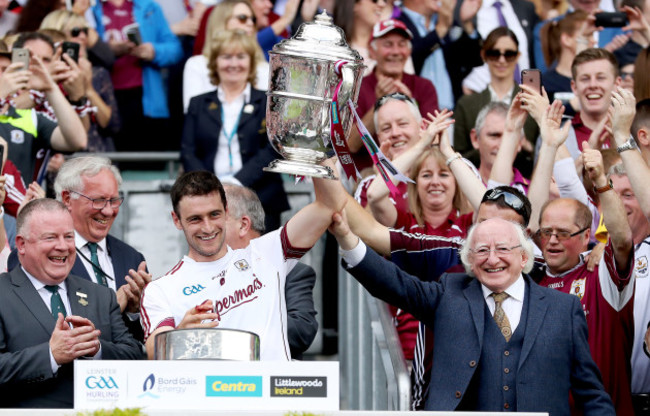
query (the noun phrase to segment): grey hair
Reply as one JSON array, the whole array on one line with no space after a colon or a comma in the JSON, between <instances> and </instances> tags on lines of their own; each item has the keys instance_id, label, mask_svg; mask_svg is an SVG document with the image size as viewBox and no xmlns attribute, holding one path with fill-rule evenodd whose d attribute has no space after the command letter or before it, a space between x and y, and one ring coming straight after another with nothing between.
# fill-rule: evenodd
<instances>
[{"instance_id":1,"label":"grey hair","mask_svg":"<svg viewBox=\"0 0 650 416\"><path fill-rule=\"evenodd\" d=\"M422 117L418 105L414 101L406 100L406 101L395 98L387 98L385 102L384 102L382 106L391 101L398 101L406 103L410 111L415 118L418 126L422 123ZM373 120L375 128L375 132L379 130L378 119L378 108L373 115ZM381 99L382 97L377 98Z\"/></svg>"},{"instance_id":2,"label":"grey hair","mask_svg":"<svg viewBox=\"0 0 650 416\"><path fill-rule=\"evenodd\" d=\"M526 273L530 272L534 265L534 248L533 243L529 240L523 227L519 224L514 222L503 220L511 224L515 229L521 248L527 255L527 261L522 271ZM484 224L484 222L472 226L460 251L461 261L467 274L471 276L476 276L471 269L471 263L469 257L471 251L471 247L475 231L479 225Z\"/></svg>"},{"instance_id":3,"label":"grey hair","mask_svg":"<svg viewBox=\"0 0 650 416\"><path fill-rule=\"evenodd\" d=\"M611 166L608 172L608 176L614 175L621 176L627 176L627 171L623 163L621 162L620 162L616 164L612 166Z\"/></svg>"},{"instance_id":4,"label":"grey hair","mask_svg":"<svg viewBox=\"0 0 650 416\"><path fill-rule=\"evenodd\" d=\"M234 218L239 219L247 215L251 220L251 228L262 236L265 232L265 213L259 198L254 191L246 187L230 184L224 184L228 206L228 214Z\"/></svg>"},{"instance_id":5,"label":"grey hair","mask_svg":"<svg viewBox=\"0 0 650 416\"><path fill-rule=\"evenodd\" d=\"M117 183L119 189L122 183L122 178L118 169L114 166L108 158L96 156L85 156L67 160L61 167L57 175L54 185L57 200L62 201L62 191L71 191L84 192L83 176L95 176L103 170L109 170L113 175ZM77 199L79 195L73 195L72 198Z\"/></svg>"},{"instance_id":6,"label":"grey hair","mask_svg":"<svg viewBox=\"0 0 650 416\"><path fill-rule=\"evenodd\" d=\"M39 212L54 212L61 211L69 214L67 207L62 203L53 199L47 198L40 198L28 202L19 212L16 219L16 234L25 237L30 233L30 225L32 216Z\"/></svg>"},{"instance_id":7,"label":"grey hair","mask_svg":"<svg viewBox=\"0 0 650 416\"><path fill-rule=\"evenodd\" d=\"M505 103L501 102L491 102L483 107L478 114L476 119L475 128L477 137L484 126L488 115L494 112L500 115L503 115L504 119L507 115L509 108Z\"/></svg>"}]
</instances>

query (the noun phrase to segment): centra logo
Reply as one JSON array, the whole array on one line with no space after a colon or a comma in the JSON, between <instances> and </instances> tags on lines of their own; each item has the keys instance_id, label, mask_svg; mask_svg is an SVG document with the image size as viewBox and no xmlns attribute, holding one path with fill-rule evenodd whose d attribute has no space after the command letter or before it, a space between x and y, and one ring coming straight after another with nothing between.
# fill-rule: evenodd
<instances>
[{"instance_id":1,"label":"centra logo","mask_svg":"<svg viewBox=\"0 0 650 416\"><path fill-rule=\"evenodd\" d=\"M85 385L90 389L117 389L119 388L117 384L113 378L109 376L108 378L101 376L100 377L94 376L90 376L86 378Z\"/></svg>"},{"instance_id":2,"label":"centra logo","mask_svg":"<svg viewBox=\"0 0 650 416\"><path fill-rule=\"evenodd\" d=\"M262 397L262 376L206 376L206 396L231 397Z\"/></svg>"}]
</instances>

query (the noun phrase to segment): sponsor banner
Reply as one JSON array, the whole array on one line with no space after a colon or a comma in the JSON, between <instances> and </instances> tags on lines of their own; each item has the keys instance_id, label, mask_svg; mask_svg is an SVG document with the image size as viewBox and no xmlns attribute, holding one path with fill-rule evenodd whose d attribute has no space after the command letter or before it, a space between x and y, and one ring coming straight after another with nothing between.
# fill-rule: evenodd
<instances>
[{"instance_id":1,"label":"sponsor banner","mask_svg":"<svg viewBox=\"0 0 650 416\"><path fill-rule=\"evenodd\" d=\"M77 360L75 364L75 409L82 410L134 407L165 410L176 409L199 410L213 410L217 399L221 410L273 410L312 411L339 410L339 362L250 362L216 361L110 361Z\"/></svg>"},{"instance_id":2,"label":"sponsor banner","mask_svg":"<svg viewBox=\"0 0 650 416\"><path fill-rule=\"evenodd\" d=\"M313 377L291 376L271 376L271 389L270 393L271 397L307 397L311 398L316 397L327 397L327 377Z\"/></svg>"}]
</instances>

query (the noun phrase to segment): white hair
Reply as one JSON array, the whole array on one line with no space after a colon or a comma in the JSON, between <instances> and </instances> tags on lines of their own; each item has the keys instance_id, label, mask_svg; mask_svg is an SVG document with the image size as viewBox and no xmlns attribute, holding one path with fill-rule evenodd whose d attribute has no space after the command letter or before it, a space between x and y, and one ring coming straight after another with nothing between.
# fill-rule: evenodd
<instances>
[{"instance_id":1,"label":"white hair","mask_svg":"<svg viewBox=\"0 0 650 416\"><path fill-rule=\"evenodd\" d=\"M506 220L502 220L512 225L514 228L521 246L521 250L527 254L527 260L522 271L526 274L532 270L534 263L534 249L533 244L527 237L524 228L519 224ZM475 232L479 225L484 224L484 222L472 226L464 243L460 251L461 261L467 274L471 276L475 276L471 268L472 265L469 258Z\"/></svg>"}]
</instances>

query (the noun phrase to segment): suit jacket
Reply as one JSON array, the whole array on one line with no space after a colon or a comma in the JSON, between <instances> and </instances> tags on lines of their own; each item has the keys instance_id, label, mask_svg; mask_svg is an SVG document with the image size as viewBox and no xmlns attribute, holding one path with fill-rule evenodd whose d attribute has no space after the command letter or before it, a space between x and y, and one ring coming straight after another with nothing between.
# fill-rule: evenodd
<instances>
[{"instance_id":1,"label":"suit jacket","mask_svg":"<svg viewBox=\"0 0 650 416\"><path fill-rule=\"evenodd\" d=\"M413 34L412 45L412 56L416 74L420 74L425 61L437 47L442 47L448 74L452 83L452 89L456 100L462 96L462 80L471 72L472 68L483 64L480 54L480 38L473 39L464 32L457 39L452 40L449 33L441 40L434 30L423 37L419 35L417 28L411 19L406 14L402 13L397 18L402 21Z\"/></svg>"},{"instance_id":2,"label":"suit jacket","mask_svg":"<svg viewBox=\"0 0 650 416\"><path fill-rule=\"evenodd\" d=\"M453 411L461 402L480 363L483 342L486 305L479 281L465 274L445 274L439 282L423 282L403 271L369 249L362 262L349 270L371 294L410 313L434 330L435 344L432 375L425 410ZM577 404L584 406L585 414L615 415L614 407L601 382L599 370L591 357L587 341L587 325L579 300L575 297L536 285L529 277L524 276L529 296L528 319L518 325L525 325L525 336L516 375L516 410L522 412L549 412L551 416L569 415L569 390Z\"/></svg>"},{"instance_id":3,"label":"suit jacket","mask_svg":"<svg viewBox=\"0 0 650 416\"><path fill-rule=\"evenodd\" d=\"M316 275L313 268L302 263L298 262L287 276L285 286L285 296L287 311L287 324L288 338L292 359L302 359L302 355L309 347L315 338L318 328L318 323L315 317L317 313L314 308L313 294L313 290L316 280Z\"/></svg>"},{"instance_id":4,"label":"suit jacket","mask_svg":"<svg viewBox=\"0 0 650 416\"><path fill-rule=\"evenodd\" d=\"M258 195L267 215L275 215L287 210L289 206L280 175L262 171L270 162L281 156L271 147L266 131L266 93L252 88L249 104L253 106L253 112L241 112L237 131L243 167L235 176L242 184L254 190ZM219 137L222 127L221 104L215 91L192 97L186 114L181 147L181 158L185 171L207 170L214 173L214 161L217 154Z\"/></svg>"},{"instance_id":5,"label":"suit jacket","mask_svg":"<svg viewBox=\"0 0 650 416\"><path fill-rule=\"evenodd\" d=\"M21 268L17 267L10 272L0 275L0 407L33 407L66 408L73 406L73 363L65 364L54 375L50 364L49 343L56 321L34 287ZM102 359L113 360L139 359L142 355L141 348L128 332L122 320L115 294L112 290L70 274L66 280L67 292L72 314L88 318L101 332L100 338ZM86 294L87 305L80 303L81 298L78 293Z\"/></svg>"},{"instance_id":6,"label":"suit jacket","mask_svg":"<svg viewBox=\"0 0 650 416\"><path fill-rule=\"evenodd\" d=\"M125 278L128 274L129 269L137 270L140 263L145 260L144 256L132 247L119 239L110 235L106 236L107 249L113 265L114 276L117 290L126 283ZM141 326L139 320L131 321L125 312L123 318L125 323L130 332L137 341L144 342L144 334ZM96 282L95 276L90 277L78 252L71 273L77 276L92 282ZM8 270L12 270L19 265L16 249L10 255L8 261Z\"/></svg>"},{"instance_id":7,"label":"suit jacket","mask_svg":"<svg viewBox=\"0 0 650 416\"><path fill-rule=\"evenodd\" d=\"M537 68L534 53L534 28L540 20L539 17L535 11L535 7L532 2L525 0L509 0L517 17L526 35L528 46L528 51L530 66L530 68ZM519 68L523 70L527 68Z\"/></svg>"}]
</instances>

